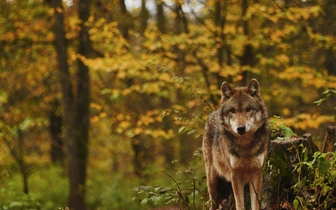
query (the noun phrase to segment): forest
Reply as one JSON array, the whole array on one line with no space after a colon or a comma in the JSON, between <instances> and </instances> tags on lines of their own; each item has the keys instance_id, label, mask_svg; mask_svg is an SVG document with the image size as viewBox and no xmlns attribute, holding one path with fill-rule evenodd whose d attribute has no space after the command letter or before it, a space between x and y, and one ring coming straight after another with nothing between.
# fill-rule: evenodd
<instances>
[{"instance_id":1,"label":"forest","mask_svg":"<svg viewBox=\"0 0 336 210\"><path fill-rule=\"evenodd\" d=\"M310 134L319 151L310 154L303 143L293 150L298 161L287 174L298 174L295 182L288 184L286 189L276 192L278 200L264 209L332 209L336 199L336 164L335 145L329 153L323 152L323 141L326 137L327 126L336 126L336 0L330 0L90 0L2 0L0 4L0 162L0 209L13 210L29 209L46 210L115 210L148 209L156 210L177 209L207 209L208 203L203 157L201 148L205 122L209 113L218 108L221 96L220 85L225 81L235 86L246 86L253 77L259 81L262 95L267 107L272 129L271 140L284 141ZM278 177L282 177L282 158L269 161L269 167L277 168ZM310 192L309 199L301 196L302 188ZM273 183L264 180L264 185L278 185ZM265 176L271 173L265 168Z\"/></svg>"}]
</instances>

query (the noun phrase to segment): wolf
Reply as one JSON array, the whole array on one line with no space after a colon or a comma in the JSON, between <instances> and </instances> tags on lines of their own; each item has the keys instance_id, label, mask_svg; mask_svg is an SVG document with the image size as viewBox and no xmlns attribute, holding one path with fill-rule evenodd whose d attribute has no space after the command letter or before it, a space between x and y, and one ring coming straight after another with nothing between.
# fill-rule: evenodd
<instances>
[{"instance_id":1,"label":"wolf","mask_svg":"<svg viewBox=\"0 0 336 210\"><path fill-rule=\"evenodd\" d=\"M232 87L227 82L223 82L221 86L221 97L220 108L212 112L209 116L206 122L202 147L204 158L209 196L211 201L211 210L219 208L233 191L236 209L241 210L245 210L244 199L244 187L245 183L249 183L249 188L252 210L257 210L261 209L260 202L260 198L262 186L262 170L268 151L270 140L270 129L267 111L265 104L260 93L260 85L256 79L252 79L249 83L247 87Z\"/></svg>"}]
</instances>

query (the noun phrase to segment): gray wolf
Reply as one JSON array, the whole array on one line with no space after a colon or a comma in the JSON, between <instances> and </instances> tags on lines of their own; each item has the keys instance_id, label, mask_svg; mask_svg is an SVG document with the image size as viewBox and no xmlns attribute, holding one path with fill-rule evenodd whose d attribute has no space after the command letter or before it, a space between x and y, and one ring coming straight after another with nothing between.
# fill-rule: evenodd
<instances>
[{"instance_id":1,"label":"gray wolf","mask_svg":"<svg viewBox=\"0 0 336 210\"><path fill-rule=\"evenodd\" d=\"M244 184L249 183L251 206L252 210L261 209L260 204L260 199L262 184L262 168L268 152L270 128L267 112L264 102L260 94L260 85L256 79L252 79L247 87L238 87L234 88L224 81L221 86L221 99L220 108L212 112L209 116L205 126L202 146L205 164L208 190L211 202L211 210L218 208L224 203L233 190L236 210L245 210L244 199Z\"/></svg>"}]
</instances>

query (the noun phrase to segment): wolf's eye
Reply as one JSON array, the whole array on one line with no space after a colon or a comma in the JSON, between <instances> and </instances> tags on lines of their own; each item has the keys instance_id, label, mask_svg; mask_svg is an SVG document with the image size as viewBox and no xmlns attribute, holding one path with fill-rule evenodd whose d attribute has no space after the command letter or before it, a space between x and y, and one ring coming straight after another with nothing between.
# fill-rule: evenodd
<instances>
[{"instance_id":1,"label":"wolf's eye","mask_svg":"<svg viewBox=\"0 0 336 210\"><path fill-rule=\"evenodd\" d=\"M246 112L248 112L252 111L252 108L246 108Z\"/></svg>"},{"instance_id":2,"label":"wolf's eye","mask_svg":"<svg viewBox=\"0 0 336 210\"><path fill-rule=\"evenodd\" d=\"M231 113L235 113L235 110L236 109L232 108L228 111Z\"/></svg>"}]
</instances>

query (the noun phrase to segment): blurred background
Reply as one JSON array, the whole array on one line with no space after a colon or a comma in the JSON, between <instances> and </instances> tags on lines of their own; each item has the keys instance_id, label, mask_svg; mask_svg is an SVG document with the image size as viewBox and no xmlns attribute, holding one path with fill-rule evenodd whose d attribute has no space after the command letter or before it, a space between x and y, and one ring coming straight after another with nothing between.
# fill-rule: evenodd
<instances>
[{"instance_id":1,"label":"blurred background","mask_svg":"<svg viewBox=\"0 0 336 210\"><path fill-rule=\"evenodd\" d=\"M0 5L0 152L0 209L64 209L68 206L74 209L155 209L146 200L137 198L136 192L141 196L147 189L138 187L144 185L159 186L174 185L179 176L191 178L190 185L195 186L195 180L199 180L199 197L205 190L201 147L204 124L208 114L219 106L221 82L227 81L235 86L246 86L252 77L258 79L263 97L267 105L270 118L276 124L289 126L297 135L311 133L316 144L321 147L327 125L335 125L336 105L336 0L227 0L223 1L213 0L97 0L87 1L31 0L27 1L1 0ZM165 188L157 188L158 192L170 190Z\"/></svg>"}]
</instances>

